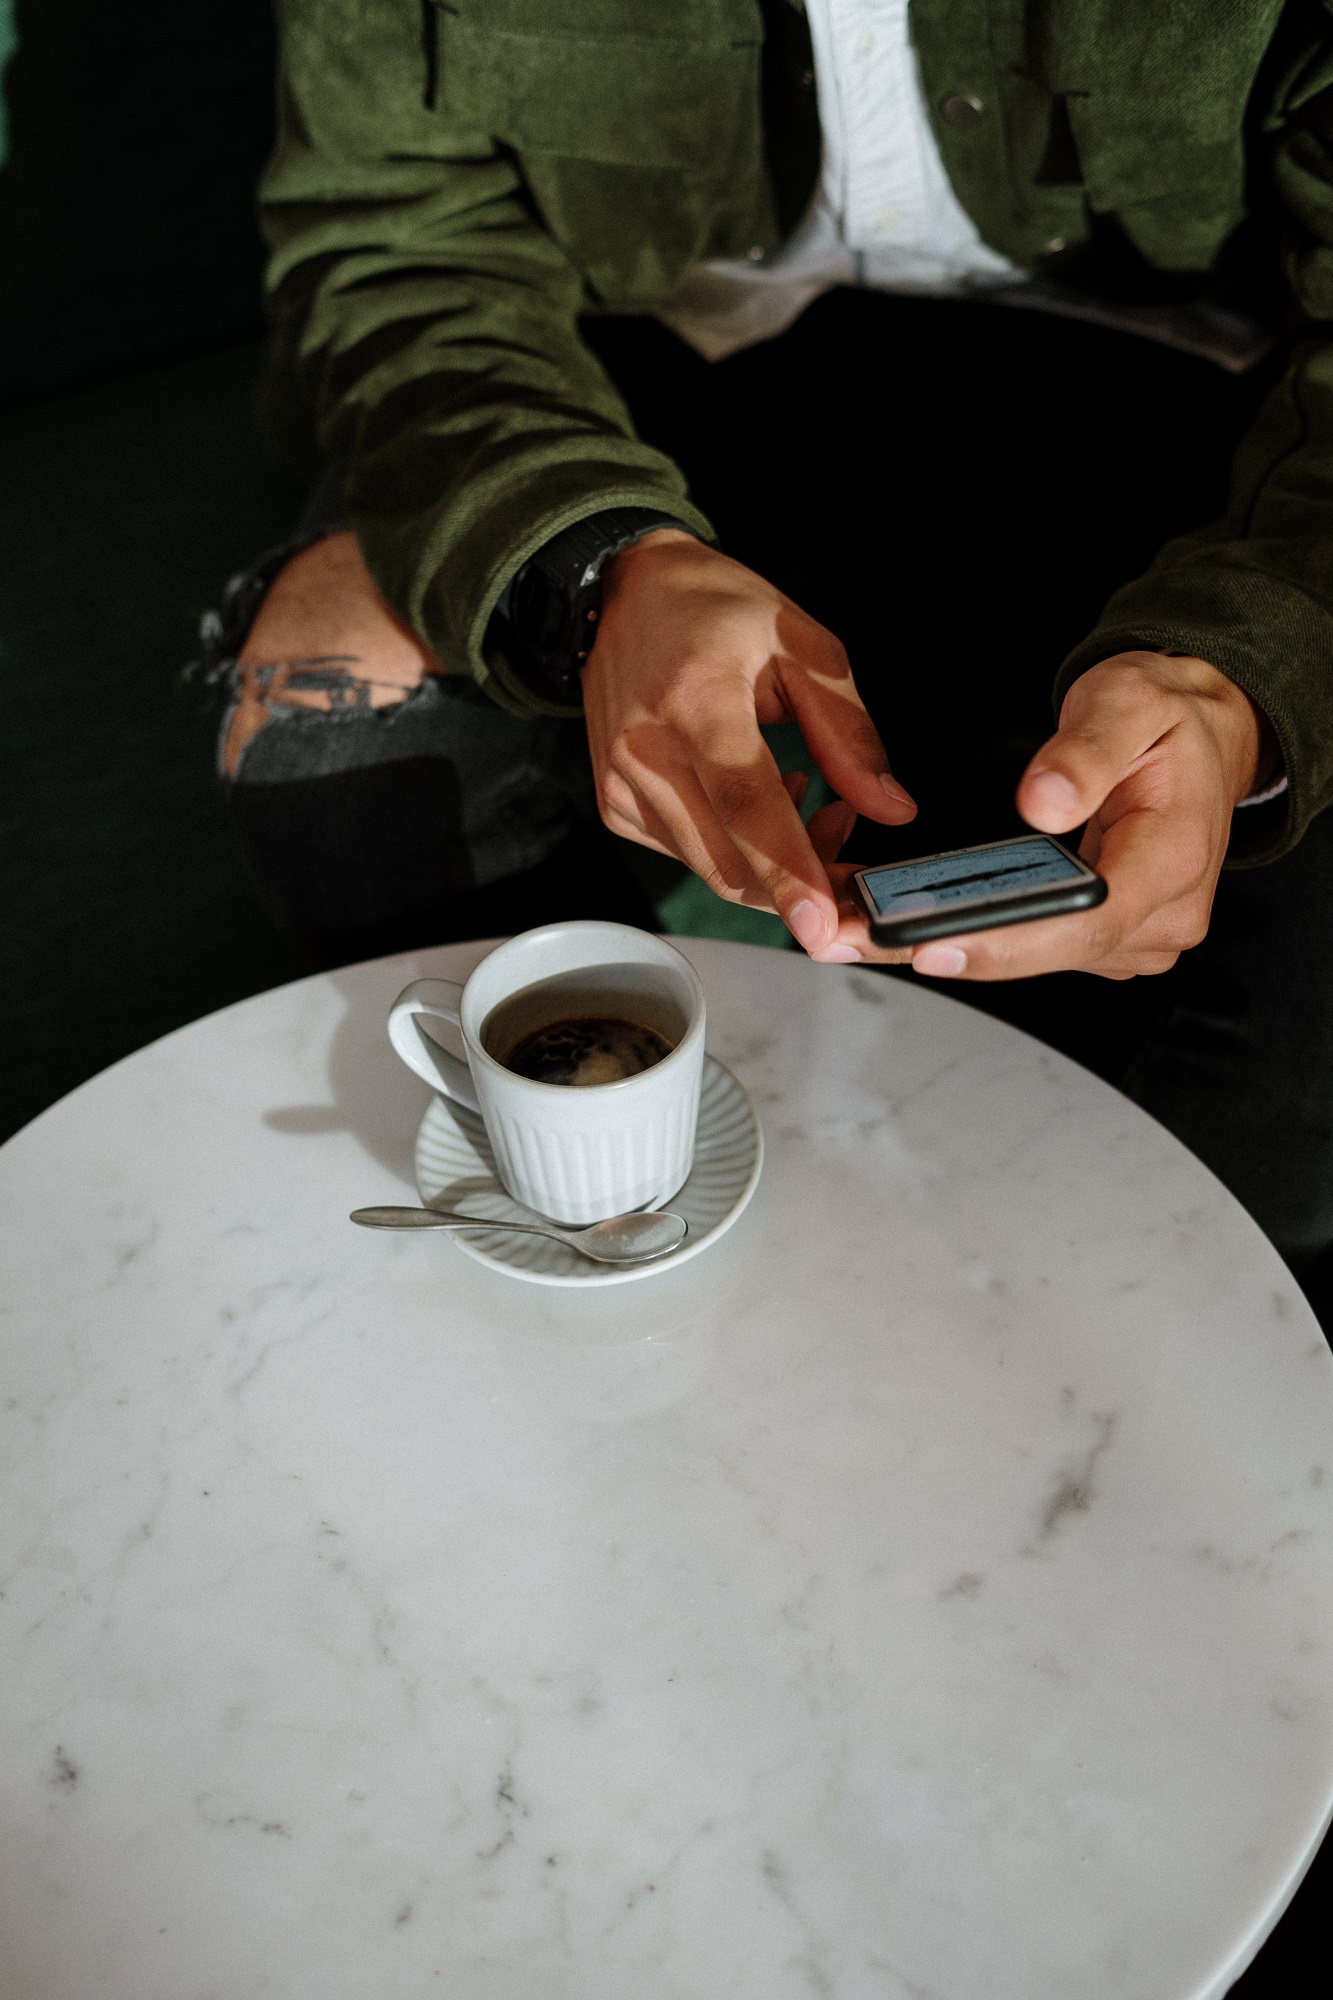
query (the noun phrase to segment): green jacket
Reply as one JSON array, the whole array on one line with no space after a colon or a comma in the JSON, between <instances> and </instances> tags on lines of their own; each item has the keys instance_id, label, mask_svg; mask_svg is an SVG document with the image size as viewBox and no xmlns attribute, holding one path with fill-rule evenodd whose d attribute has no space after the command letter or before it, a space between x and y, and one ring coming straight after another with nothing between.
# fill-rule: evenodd
<instances>
[{"instance_id":1,"label":"green jacket","mask_svg":"<svg viewBox=\"0 0 1333 2000\"><path fill-rule=\"evenodd\" d=\"M482 647L492 608L509 577L551 535L586 513L620 504L662 507L709 535L675 464L637 439L623 403L578 333L579 314L647 312L671 298L692 263L778 243L809 197L819 156L811 93L800 77L798 0L281 0L280 136L261 191L275 337L265 412L277 448L347 458L352 522L378 584L450 669L471 672L507 707L547 708ZM1054 238L1075 246L1108 216L1157 270L1203 274L1220 267L1250 213L1281 245L1297 338L1288 371L1240 451L1226 519L1167 546L1146 575L1125 585L1060 671L1056 694L1096 660L1132 646L1198 654L1227 672L1272 718L1291 779L1285 813L1254 814L1255 859L1282 852L1333 799L1333 344L1333 0L912 0L911 21L929 105L961 93L981 98L985 115L965 129L937 117L936 134L952 183L987 241L1020 265L1037 269Z\"/></svg>"}]
</instances>

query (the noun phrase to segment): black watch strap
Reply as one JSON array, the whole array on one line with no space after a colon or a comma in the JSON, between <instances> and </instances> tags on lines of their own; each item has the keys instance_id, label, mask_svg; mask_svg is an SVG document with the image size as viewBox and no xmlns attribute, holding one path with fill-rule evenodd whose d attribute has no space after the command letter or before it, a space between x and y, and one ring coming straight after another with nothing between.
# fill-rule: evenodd
<instances>
[{"instance_id":1,"label":"black watch strap","mask_svg":"<svg viewBox=\"0 0 1333 2000\"><path fill-rule=\"evenodd\" d=\"M576 703L580 698L579 673L592 648L601 604L603 572L610 559L648 534L666 527L695 532L673 516L647 508L626 507L603 510L577 521L550 539L521 567L502 594L487 630L487 651L496 650L519 679L548 699Z\"/></svg>"}]
</instances>

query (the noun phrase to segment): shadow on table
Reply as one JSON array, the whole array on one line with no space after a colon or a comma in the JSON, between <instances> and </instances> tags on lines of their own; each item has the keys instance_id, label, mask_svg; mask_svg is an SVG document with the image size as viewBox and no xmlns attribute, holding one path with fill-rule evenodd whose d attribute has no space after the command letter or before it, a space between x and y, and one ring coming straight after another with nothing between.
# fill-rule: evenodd
<instances>
[{"instance_id":1,"label":"shadow on table","mask_svg":"<svg viewBox=\"0 0 1333 2000\"><path fill-rule=\"evenodd\" d=\"M417 1131L431 1094L392 1052L385 1026L391 1004L403 986L418 977L439 975L439 952L426 951L414 956L329 973L326 979L345 1001L345 1010L331 1037L327 1066L330 1103L277 1106L263 1115L269 1129L296 1136L318 1136L344 1131L410 1190L415 1192L414 1151ZM468 950L478 962L491 947L491 941L480 941L473 947L451 947L451 971L456 968L458 951Z\"/></svg>"}]
</instances>

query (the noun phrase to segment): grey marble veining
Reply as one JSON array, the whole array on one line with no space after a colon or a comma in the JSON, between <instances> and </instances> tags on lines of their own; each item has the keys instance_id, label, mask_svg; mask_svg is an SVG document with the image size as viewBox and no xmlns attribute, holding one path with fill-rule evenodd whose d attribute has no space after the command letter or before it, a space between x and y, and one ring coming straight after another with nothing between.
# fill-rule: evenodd
<instances>
[{"instance_id":1,"label":"grey marble veining","mask_svg":"<svg viewBox=\"0 0 1333 2000\"><path fill-rule=\"evenodd\" d=\"M6 1248L0 1340L0 1993L8 2000L627 2000L1217 2000L1289 1894L1333 1800L1333 1358L1278 1258L1205 1170L1133 1107L1048 1051L925 990L747 948L696 944L715 1052L751 1090L769 1147L759 1194L729 1237L680 1271L611 1292L550 1292L486 1271L442 1238L376 1237L346 1224L352 1205L405 1199L424 1092L388 1051L382 1017L409 976L458 976L482 948L460 947L304 982L196 1024L77 1091L0 1153Z\"/></svg>"}]
</instances>

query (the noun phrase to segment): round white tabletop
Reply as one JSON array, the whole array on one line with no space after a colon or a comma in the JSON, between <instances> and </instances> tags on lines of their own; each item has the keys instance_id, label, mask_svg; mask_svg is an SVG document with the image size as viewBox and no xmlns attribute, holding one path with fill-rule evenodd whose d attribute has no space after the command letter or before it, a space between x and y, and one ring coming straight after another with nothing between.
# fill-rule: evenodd
<instances>
[{"instance_id":1,"label":"round white tabletop","mask_svg":"<svg viewBox=\"0 0 1333 2000\"><path fill-rule=\"evenodd\" d=\"M1318 1842L1333 1796L1333 1358L1285 1268L1238 1206L1181 1147L1116 1093L1027 1039L930 991L757 948L687 943L708 991L711 1047L751 1091L768 1143L759 1192L728 1236L678 1271L598 1291L541 1289L480 1266L447 1237L376 1236L347 1225L353 1205L410 1199L412 1143L427 1094L390 1053L382 1023L397 988L423 972L458 977L486 947L454 947L309 980L203 1020L107 1072L44 1115L0 1154L7 1258L0 1354L0 1991L23 2000L807 2000L1197 2000L1222 1994L1258 1947Z\"/></svg>"}]
</instances>

